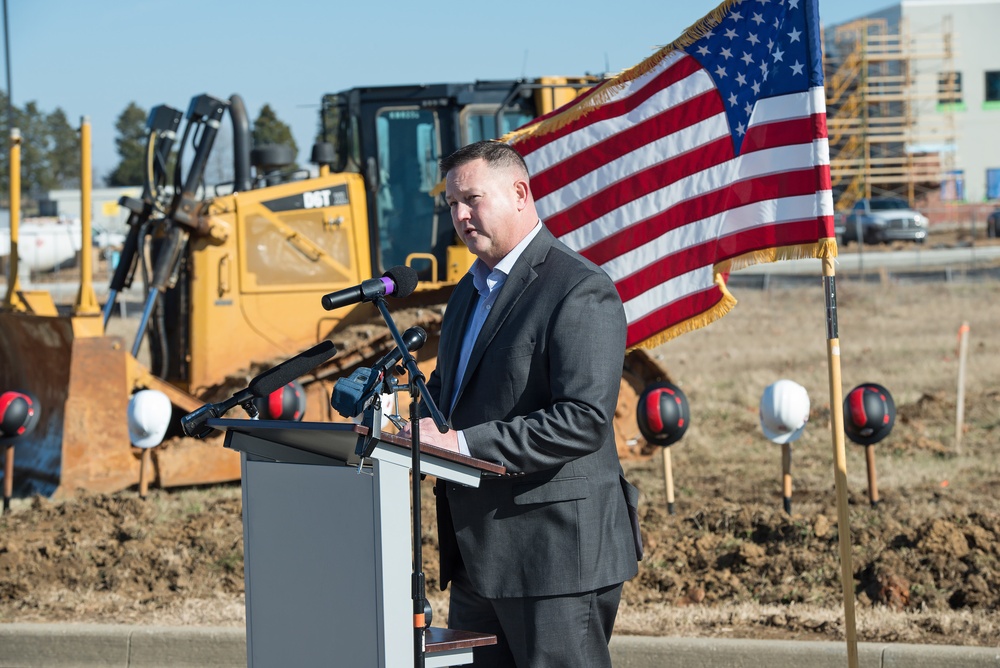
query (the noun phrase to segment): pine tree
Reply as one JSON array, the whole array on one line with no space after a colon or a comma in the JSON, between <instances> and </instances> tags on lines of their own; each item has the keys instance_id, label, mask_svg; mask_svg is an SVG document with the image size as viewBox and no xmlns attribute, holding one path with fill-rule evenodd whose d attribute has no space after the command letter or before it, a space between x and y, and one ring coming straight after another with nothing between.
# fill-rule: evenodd
<instances>
[{"instance_id":1,"label":"pine tree","mask_svg":"<svg viewBox=\"0 0 1000 668\"><path fill-rule=\"evenodd\" d=\"M30 199L37 200L43 198L49 190L57 188L58 184L51 171L49 161L50 142L48 132L47 115L39 109L36 101L28 101L20 112L15 111L16 122L21 132L22 142L21 148L22 182L22 189Z\"/></svg>"},{"instance_id":2,"label":"pine tree","mask_svg":"<svg viewBox=\"0 0 1000 668\"><path fill-rule=\"evenodd\" d=\"M48 138L48 170L53 181L60 188L66 188L79 187L80 181L81 155L80 137L78 131L71 126L63 110L57 107L55 111L47 115L45 121Z\"/></svg>"},{"instance_id":3,"label":"pine tree","mask_svg":"<svg viewBox=\"0 0 1000 668\"><path fill-rule=\"evenodd\" d=\"M253 124L252 140L254 148L270 144L284 145L291 148L294 155L298 156L298 148L289 126L279 119L270 104L265 104Z\"/></svg>"},{"instance_id":4,"label":"pine tree","mask_svg":"<svg viewBox=\"0 0 1000 668\"><path fill-rule=\"evenodd\" d=\"M48 114L38 108L37 102L27 102L23 109L13 107L13 126L21 132L21 180L22 200L29 212L34 208L33 200L44 198L49 190L77 186L79 182L80 162L79 136L77 129L70 125L63 110L59 108ZM10 130L7 113L7 95L0 90L0 200L6 204L9 198L9 142Z\"/></svg>"},{"instance_id":5,"label":"pine tree","mask_svg":"<svg viewBox=\"0 0 1000 668\"><path fill-rule=\"evenodd\" d=\"M140 185L144 182L146 169L146 124L147 112L140 107L135 102L131 102L118 117L115 127L117 132L116 143L120 161L116 168L106 176L108 186L131 186Z\"/></svg>"}]
</instances>

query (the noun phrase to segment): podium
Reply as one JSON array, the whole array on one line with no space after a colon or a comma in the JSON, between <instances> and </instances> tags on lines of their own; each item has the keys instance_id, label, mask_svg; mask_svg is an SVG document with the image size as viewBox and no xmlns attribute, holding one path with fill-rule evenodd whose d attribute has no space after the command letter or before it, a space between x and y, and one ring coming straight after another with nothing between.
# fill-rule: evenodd
<instances>
[{"instance_id":1,"label":"podium","mask_svg":"<svg viewBox=\"0 0 1000 668\"><path fill-rule=\"evenodd\" d=\"M384 433L359 471L355 449L359 438L367 437L367 429L358 425L212 418L206 424L226 432L225 447L241 452L248 666L349 666L391 668L414 666L411 576L413 571L410 502L410 475L411 453L408 440ZM475 488L483 475L503 475L503 467L423 444L420 457L421 473ZM454 666L471 663L474 647L495 644L496 636L433 627L426 632L425 666Z\"/></svg>"}]
</instances>

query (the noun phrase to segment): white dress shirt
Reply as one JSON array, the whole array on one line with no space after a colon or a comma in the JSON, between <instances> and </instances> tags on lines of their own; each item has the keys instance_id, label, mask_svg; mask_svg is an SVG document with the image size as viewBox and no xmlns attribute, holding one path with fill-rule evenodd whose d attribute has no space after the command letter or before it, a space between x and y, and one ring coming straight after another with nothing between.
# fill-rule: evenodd
<instances>
[{"instance_id":1,"label":"white dress shirt","mask_svg":"<svg viewBox=\"0 0 1000 668\"><path fill-rule=\"evenodd\" d=\"M542 224L539 220L535 226L491 271L482 260L476 259L469 271L473 276L473 283L479 293L478 300L462 341L449 409L453 408L466 371L467 363L483 325L489 314L512 268L527 246L535 237L541 229ZM460 453L470 455L468 444L462 431L457 431Z\"/></svg>"}]
</instances>

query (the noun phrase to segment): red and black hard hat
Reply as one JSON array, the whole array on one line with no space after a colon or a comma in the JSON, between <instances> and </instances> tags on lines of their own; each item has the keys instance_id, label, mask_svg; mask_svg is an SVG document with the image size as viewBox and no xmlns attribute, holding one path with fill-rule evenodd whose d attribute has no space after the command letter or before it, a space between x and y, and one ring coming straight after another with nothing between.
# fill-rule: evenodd
<instances>
[{"instance_id":1,"label":"red and black hard hat","mask_svg":"<svg viewBox=\"0 0 1000 668\"><path fill-rule=\"evenodd\" d=\"M301 421L304 415L306 404L305 389L299 381L293 381L276 390L266 397L254 399L254 403L259 411L261 419Z\"/></svg>"},{"instance_id":2,"label":"red and black hard hat","mask_svg":"<svg viewBox=\"0 0 1000 668\"><path fill-rule=\"evenodd\" d=\"M690 421L689 407L686 397L680 388L671 383L665 381L648 385L640 395L637 408L637 420L640 431L648 443L655 445L668 446L680 440L686 431Z\"/></svg>"},{"instance_id":3,"label":"red and black hard hat","mask_svg":"<svg viewBox=\"0 0 1000 668\"><path fill-rule=\"evenodd\" d=\"M33 430L39 419L40 412L38 403L30 393L17 391L5 391L0 396L0 437L10 438L23 436Z\"/></svg>"},{"instance_id":4,"label":"red and black hard hat","mask_svg":"<svg viewBox=\"0 0 1000 668\"><path fill-rule=\"evenodd\" d=\"M876 383L864 383L850 391L844 401L844 423L845 433L849 439L860 445L871 445L885 438L891 431L895 421L896 409L892 396L886 388Z\"/></svg>"}]
</instances>

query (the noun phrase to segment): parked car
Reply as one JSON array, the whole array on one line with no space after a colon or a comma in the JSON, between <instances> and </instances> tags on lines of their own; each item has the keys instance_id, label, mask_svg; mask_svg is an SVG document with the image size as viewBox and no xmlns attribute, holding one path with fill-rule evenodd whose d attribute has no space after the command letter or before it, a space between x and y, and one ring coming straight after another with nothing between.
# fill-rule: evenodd
<instances>
[{"instance_id":1,"label":"parked car","mask_svg":"<svg viewBox=\"0 0 1000 668\"><path fill-rule=\"evenodd\" d=\"M845 224L845 214L841 212L834 212L834 231L837 243L840 244L845 244L844 235L846 229Z\"/></svg>"},{"instance_id":2,"label":"parked car","mask_svg":"<svg viewBox=\"0 0 1000 668\"><path fill-rule=\"evenodd\" d=\"M845 244L852 241L858 242L859 233L862 241L867 244L886 243L896 240L910 241L922 243L926 240L928 229L928 219L920 213L912 209L907 202L901 199L889 197L874 197L859 199L845 217L843 239Z\"/></svg>"},{"instance_id":3,"label":"parked car","mask_svg":"<svg viewBox=\"0 0 1000 668\"><path fill-rule=\"evenodd\" d=\"M1000 208L996 208L987 216L986 233L988 238L995 238L1000 237Z\"/></svg>"}]
</instances>

